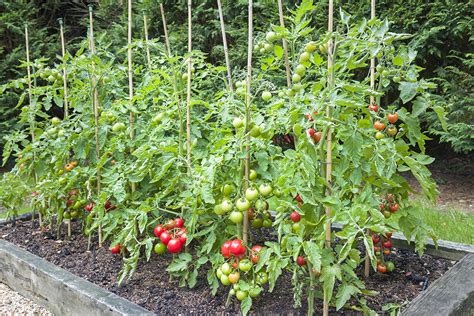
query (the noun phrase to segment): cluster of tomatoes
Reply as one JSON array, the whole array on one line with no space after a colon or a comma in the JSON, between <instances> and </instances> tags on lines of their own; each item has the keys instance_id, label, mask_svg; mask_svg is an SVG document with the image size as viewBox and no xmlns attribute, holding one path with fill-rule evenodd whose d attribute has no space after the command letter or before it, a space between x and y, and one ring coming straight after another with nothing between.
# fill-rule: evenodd
<instances>
[{"instance_id":1,"label":"cluster of tomatoes","mask_svg":"<svg viewBox=\"0 0 474 316\"><path fill-rule=\"evenodd\" d=\"M377 258L377 272L383 273L392 272L395 268L394 262L384 260L386 256L391 254L392 243L391 241L392 233L388 232L382 235L376 234L372 234L372 239L374 246L374 251Z\"/></svg>"},{"instance_id":2,"label":"cluster of tomatoes","mask_svg":"<svg viewBox=\"0 0 474 316\"><path fill-rule=\"evenodd\" d=\"M385 218L390 218L390 217L392 213L396 213L399 209L400 207L398 203L397 203L393 194L387 194L382 202L381 204L380 202L379 208L380 212L382 212Z\"/></svg>"},{"instance_id":3,"label":"cluster of tomatoes","mask_svg":"<svg viewBox=\"0 0 474 316\"><path fill-rule=\"evenodd\" d=\"M383 121L378 120L374 122L374 127L377 131L375 135L376 139L381 139L385 137L384 130L389 136L393 137L397 134L398 130L396 126L394 125L398 120L398 114L396 113L389 113L386 118L389 123L390 123L388 127L386 125ZM373 103L369 105L368 110L377 113L379 110L378 106L374 103Z\"/></svg>"},{"instance_id":4,"label":"cluster of tomatoes","mask_svg":"<svg viewBox=\"0 0 474 316\"><path fill-rule=\"evenodd\" d=\"M77 168L78 163L77 161L73 161L68 163L64 166L64 170L68 172L72 171L76 166Z\"/></svg>"},{"instance_id":5,"label":"cluster of tomatoes","mask_svg":"<svg viewBox=\"0 0 474 316\"><path fill-rule=\"evenodd\" d=\"M307 135L315 144L319 143L322 137L322 132L320 131L316 131L314 127L315 126L311 127L306 130ZM306 119L311 122L314 122L315 116L316 118L317 112L315 111L314 110L313 114L309 113L305 114Z\"/></svg>"},{"instance_id":6,"label":"cluster of tomatoes","mask_svg":"<svg viewBox=\"0 0 474 316\"><path fill-rule=\"evenodd\" d=\"M252 282L252 286L247 290L242 289L238 283L241 278L241 273L251 273L254 264L259 263L259 254L263 248L262 246L256 245L251 248L249 256L246 258L247 249L244 245L242 240L238 239L225 241L221 248L221 253L228 261L224 262L216 271L216 275L224 286L228 286L232 285L232 289L230 291L230 295L235 295L239 302L248 296L257 297L262 290L260 286L268 282L268 276L266 272L262 271L258 272L251 278Z\"/></svg>"},{"instance_id":7,"label":"cluster of tomatoes","mask_svg":"<svg viewBox=\"0 0 474 316\"><path fill-rule=\"evenodd\" d=\"M161 240L157 243L154 248L155 252L160 255L165 253L167 249L171 253L176 254L181 252L187 240L187 234L186 229L184 226L184 220L181 218L177 218L173 220L169 220L166 224L158 224L154 229L154 235Z\"/></svg>"},{"instance_id":8,"label":"cluster of tomatoes","mask_svg":"<svg viewBox=\"0 0 474 316\"><path fill-rule=\"evenodd\" d=\"M298 233L301 229L301 225L300 220L301 222L301 216L299 212L295 210L294 210L290 213L289 217L292 222L293 222L292 226L292 230L294 233ZM303 201L300 195L298 194L297 194L294 199L298 202L299 207L301 207L303 202Z\"/></svg>"},{"instance_id":9,"label":"cluster of tomatoes","mask_svg":"<svg viewBox=\"0 0 474 316\"><path fill-rule=\"evenodd\" d=\"M66 197L66 204L67 210L64 214L64 219L79 218L82 214L80 208L88 202L84 199L80 198L80 194L79 190L75 189L69 191Z\"/></svg>"},{"instance_id":10,"label":"cluster of tomatoes","mask_svg":"<svg viewBox=\"0 0 474 316\"><path fill-rule=\"evenodd\" d=\"M229 196L234 193L235 189L233 185L229 184L225 184L222 188L222 192L224 197L221 203L215 205L214 212L218 215L224 215L228 213L228 217L230 221L236 224L240 224L243 222L244 214L246 211L253 228L270 228L273 224L271 215L268 211L269 205L265 199L270 197L272 194L278 197L281 193L277 190L274 190L270 184L262 183L258 188L253 186L248 187L243 196L239 198L233 204ZM250 170L249 177L251 181L256 180L257 174L255 170Z\"/></svg>"}]
</instances>

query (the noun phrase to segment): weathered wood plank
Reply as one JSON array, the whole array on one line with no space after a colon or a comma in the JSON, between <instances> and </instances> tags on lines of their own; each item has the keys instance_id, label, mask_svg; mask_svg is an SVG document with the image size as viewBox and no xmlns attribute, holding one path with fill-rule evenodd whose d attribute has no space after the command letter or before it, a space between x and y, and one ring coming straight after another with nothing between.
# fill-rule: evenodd
<instances>
[{"instance_id":1,"label":"weathered wood plank","mask_svg":"<svg viewBox=\"0 0 474 316\"><path fill-rule=\"evenodd\" d=\"M474 254L468 254L462 259L445 274L437 280L425 291L413 300L402 313L403 316L411 316L462 315L474 315Z\"/></svg>"}]
</instances>

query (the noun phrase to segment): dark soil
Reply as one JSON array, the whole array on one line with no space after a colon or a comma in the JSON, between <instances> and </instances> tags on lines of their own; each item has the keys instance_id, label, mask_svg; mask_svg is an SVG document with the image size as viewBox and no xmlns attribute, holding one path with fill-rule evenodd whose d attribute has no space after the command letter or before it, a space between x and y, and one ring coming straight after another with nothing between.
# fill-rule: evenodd
<instances>
[{"instance_id":1,"label":"dark soil","mask_svg":"<svg viewBox=\"0 0 474 316\"><path fill-rule=\"evenodd\" d=\"M112 255L106 246L87 253L87 239L79 233L79 225L73 224L73 238L68 241L55 240L50 232L32 231L30 222L18 222L15 228L10 225L0 226L0 238L7 240L71 272L115 293L156 313L168 315L187 314L237 314L239 310L238 303L225 307L227 288L220 287L216 296L211 295L204 271L194 289L179 288L176 280L169 282L169 276L165 270L170 260L170 256L158 256L154 253L149 263L141 261L135 274L128 282L120 287L117 284L117 276L122 266L121 257ZM424 255L420 257L410 251L396 249L389 259L395 263L397 269L389 275L374 274L366 282L367 288L381 293L377 296L368 298L368 306L380 313L383 306L390 303L405 304L414 298L428 285L445 273L455 262ZM281 276L272 294L267 292L254 301L252 312L258 314L306 314L305 299L301 309L293 309L293 298L290 273ZM332 314L358 314L352 310L342 310L336 313L333 309ZM322 310L321 302L316 303L317 310Z\"/></svg>"}]
</instances>

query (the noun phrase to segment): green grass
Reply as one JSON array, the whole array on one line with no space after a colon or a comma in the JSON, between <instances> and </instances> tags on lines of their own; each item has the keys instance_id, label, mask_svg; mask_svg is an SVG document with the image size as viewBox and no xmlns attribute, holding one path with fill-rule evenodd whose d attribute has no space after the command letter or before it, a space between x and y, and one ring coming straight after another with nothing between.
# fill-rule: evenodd
<instances>
[{"instance_id":1,"label":"green grass","mask_svg":"<svg viewBox=\"0 0 474 316\"><path fill-rule=\"evenodd\" d=\"M432 228L439 239L468 244L474 244L474 214L461 211L461 210L452 208L444 209L434 206L430 203L419 199L417 199L412 201L418 213L416 214L427 224L432 227Z\"/></svg>"}]
</instances>

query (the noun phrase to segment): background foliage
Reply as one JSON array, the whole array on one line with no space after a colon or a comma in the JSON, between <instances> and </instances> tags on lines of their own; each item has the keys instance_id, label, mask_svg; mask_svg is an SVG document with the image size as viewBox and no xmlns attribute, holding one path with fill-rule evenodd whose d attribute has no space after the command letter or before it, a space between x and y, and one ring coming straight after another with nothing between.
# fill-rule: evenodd
<instances>
[{"instance_id":1,"label":"background foliage","mask_svg":"<svg viewBox=\"0 0 474 316\"><path fill-rule=\"evenodd\" d=\"M434 113L424 117L427 128L436 140L449 144L456 153L468 153L474 149L473 73L472 34L473 20L470 12L474 12L474 3L469 1L438 0L434 1L412 0L408 1L378 0L377 5L378 16L389 19L393 31L413 34L410 44L418 52L416 63L424 68L422 75L434 77L438 85L435 98L446 110L448 119L447 131L443 131ZM34 1L5 0L0 2L0 84L23 74L25 70L15 67L25 55L23 23L29 23L31 30L32 59L43 56L54 60L59 51L58 18L65 18L67 45L72 52L87 34L87 1L76 0ZM194 6L193 46L208 54L206 59L213 64L223 62L223 57L216 0L203 0ZM246 52L246 38L247 0L230 1L223 0L224 13L234 71L238 71L245 66ZM105 0L100 2L96 25L99 31L106 31L112 42L117 43L112 47L120 47L126 40L125 14L127 4L122 0ZM186 48L186 1L163 0L170 31L172 49L181 54ZM17 118L18 110L14 108L20 96L10 92L0 94L0 139L12 128L20 128ZM150 39L161 39L163 34L158 1L142 0L135 10L145 12L149 17ZM258 32L269 22L277 24L277 7L274 0L260 0L255 3L255 27ZM368 17L370 8L366 0L340 1L335 2L356 17ZM318 3L318 15L313 18L313 26L316 30L326 28L326 3ZM137 19L135 37L143 36L141 29L142 21ZM295 6L294 1L285 1L285 7L290 9ZM4 141L0 140L0 149Z\"/></svg>"}]
</instances>

